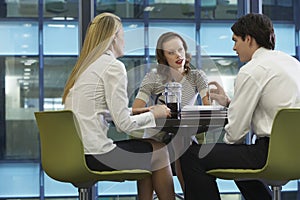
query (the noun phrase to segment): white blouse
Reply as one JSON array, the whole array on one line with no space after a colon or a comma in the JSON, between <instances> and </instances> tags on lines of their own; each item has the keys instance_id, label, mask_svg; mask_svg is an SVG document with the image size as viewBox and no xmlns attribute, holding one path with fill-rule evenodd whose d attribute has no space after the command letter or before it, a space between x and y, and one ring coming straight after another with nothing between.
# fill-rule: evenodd
<instances>
[{"instance_id":1,"label":"white blouse","mask_svg":"<svg viewBox=\"0 0 300 200\"><path fill-rule=\"evenodd\" d=\"M128 107L127 84L127 74L124 64L115 58L111 51L109 51L100 57L83 72L70 90L65 103L65 109L73 110L78 120L82 136L84 146L85 154L101 154L109 152L117 146L107 136L109 126L103 114L109 111L116 127L121 131L128 133L134 130L148 128L156 126L154 116L151 112L141 114L132 116L131 111Z\"/></svg>"}]
</instances>

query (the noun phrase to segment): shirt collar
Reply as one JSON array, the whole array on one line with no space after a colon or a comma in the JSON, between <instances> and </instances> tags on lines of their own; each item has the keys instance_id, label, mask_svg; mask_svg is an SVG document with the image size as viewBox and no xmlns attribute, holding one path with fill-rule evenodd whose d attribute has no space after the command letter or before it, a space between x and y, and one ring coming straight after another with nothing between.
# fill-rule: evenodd
<instances>
[{"instance_id":1,"label":"shirt collar","mask_svg":"<svg viewBox=\"0 0 300 200\"><path fill-rule=\"evenodd\" d=\"M106 52L104 52L105 55L109 55L110 56L115 57L112 51L108 49Z\"/></svg>"},{"instance_id":2,"label":"shirt collar","mask_svg":"<svg viewBox=\"0 0 300 200\"><path fill-rule=\"evenodd\" d=\"M253 59L259 57L266 52L270 51L272 51L263 47L261 47L259 48L253 53L252 58Z\"/></svg>"}]
</instances>

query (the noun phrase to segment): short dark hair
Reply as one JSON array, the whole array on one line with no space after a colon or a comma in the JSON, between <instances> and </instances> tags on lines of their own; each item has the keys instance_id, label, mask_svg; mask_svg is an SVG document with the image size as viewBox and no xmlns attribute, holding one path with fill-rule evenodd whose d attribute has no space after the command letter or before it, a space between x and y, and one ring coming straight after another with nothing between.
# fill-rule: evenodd
<instances>
[{"instance_id":1,"label":"short dark hair","mask_svg":"<svg viewBox=\"0 0 300 200\"><path fill-rule=\"evenodd\" d=\"M247 35L248 35L254 38L259 46L262 47L273 50L275 47L275 35L272 20L271 22L270 18L263 14L254 13L250 13L241 17L232 25L231 29L235 35L239 36L244 40Z\"/></svg>"}]
</instances>

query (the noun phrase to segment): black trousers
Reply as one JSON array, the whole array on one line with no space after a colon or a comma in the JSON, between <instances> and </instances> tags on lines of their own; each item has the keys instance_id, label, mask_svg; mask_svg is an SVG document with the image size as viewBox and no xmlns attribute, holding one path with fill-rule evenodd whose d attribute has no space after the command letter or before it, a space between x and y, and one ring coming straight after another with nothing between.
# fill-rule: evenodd
<instances>
[{"instance_id":1,"label":"black trousers","mask_svg":"<svg viewBox=\"0 0 300 200\"><path fill-rule=\"evenodd\" d=\"M269 138L265 137L256 140L256 143L251 145L243 144L226 144L222 143L210 144L192 144L180 159L182 171L185 182L185 200L220 200L220 195L216 181L216 177L210 175L205 172L209 170L221 168L225 169L230 168L240 168L255 169L262 168L266 161L268 152ZM246 181L235 181L244 198L247 200L267 200L272 199L272 193L268 186L258 180L248 180Z\"/></svg>"},{"instance_id":2,"label":"black trousers","mask_svg":"<svg viewBox=\"0 0 300 200\"><path fill-rule=\"evenodd\" d=\"M100 171L125 170L128 169L140 169L151 170L151 162L153 149L152 144L146 141L141 140L137 139L133 139L129 140L117 141L113 142L118 146L110 152L103 154L85 155L87 165L91 170Z\"/></svg>"}]
</instances>

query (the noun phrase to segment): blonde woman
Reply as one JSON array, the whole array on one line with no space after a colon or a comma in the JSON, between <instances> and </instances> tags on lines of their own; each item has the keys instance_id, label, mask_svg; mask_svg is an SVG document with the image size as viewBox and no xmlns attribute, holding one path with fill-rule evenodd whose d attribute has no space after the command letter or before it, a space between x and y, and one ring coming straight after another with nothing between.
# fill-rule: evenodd
<instances>
[{"instance_id":1,"label":"blonde woman","mask_svg":"<svg viewBox=\"0 0 300 200\"><path fill-rule=\"evenodd\" d=\"M160 200L175 200L173 181L171 169L169 163L169 157L167 149L163 143L158 142L148 139L136 139L120 141L115 142L107 137L108 124L105 118L107 112L109 112L112 118L114 123L119 130L129 133L134 130L147 128L156 126L155 121L155 117L166 117L170 115L170 111L165 105L154 106L147 108L136 109L132 112L128 107L127 86L127 77L125 65L116 58L123 56L124 40L124 34L120 18L114 14L108 13L103 13L95 17L87 29L86 37L79 58L66 84L63 96L63 102L65 109L69 109L73 111L78 119L85 151L86 161L89 168L100 171L107 170L132 169L147 169L153 172L151 177L138 181L138 195L140 200L152 200L154 190Z\"/></svg>"}]
</instances>

